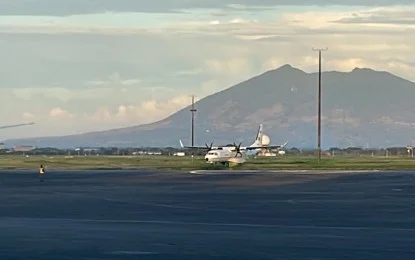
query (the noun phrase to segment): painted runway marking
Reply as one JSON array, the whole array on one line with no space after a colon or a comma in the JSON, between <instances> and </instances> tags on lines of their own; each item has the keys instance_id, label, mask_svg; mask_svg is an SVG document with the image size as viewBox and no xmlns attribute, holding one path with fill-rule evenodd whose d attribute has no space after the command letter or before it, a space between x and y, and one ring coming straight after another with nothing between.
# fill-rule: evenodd
<instances>
[{"instance_id":1,"label":"painted runway marking","mask_svg":"<svg viewBox=\"0 0 415 260\"><path fill-rule=\"evenodd\" d=\"M226 212L230 212L232 213L237 211L235 210L218 209L208 208L200 208L196 207L182 206L169 204L150 202L132 201L124 200L120 200L108 198L100 198L107 201L123 203L127 203L132 204L153 206L158 207L169 208L180 209L184 209L202 211L213 211ZM96 198L99 199L99 197Z\"/></svg>"},{"instance_id":2,"label":"painted runway marking","mask_svg":"<svg viewBox=\"0 0 415 260\"><path fill-rule=\"evenodd\" d=\"M110 252L107 254L118 255L148 255L159 254L158 252L154 252L138 251L113 251L115 252Z\"/></svg>"},{"instance_id":3,"label":"painted runway marking","mask_svg":"<svg viewBox=\"0 0 415 260\"><path fill-rule=\"evenodd\" d=\"M269 228L279 228L302 229L314 229L337 230L372 230L382 231L380 230L389 231L406 231L415 232L415 228L376 227L354 226L343 227L341 226L321 226L299 225L288 225L266 224L245 223L241 223L197 222L172 221L162 220L122 220L100 219L85 219L63 218L25 218L5 217L1 217L0 221L12 222L15 221L36 221L37 225L39 225L39 221L46 221L50 225L54 221L70 222L87 223L101 223L124 224L148 224L171 225L188 225L201 226L236 227Z\"/></svg>"}]
</instances>

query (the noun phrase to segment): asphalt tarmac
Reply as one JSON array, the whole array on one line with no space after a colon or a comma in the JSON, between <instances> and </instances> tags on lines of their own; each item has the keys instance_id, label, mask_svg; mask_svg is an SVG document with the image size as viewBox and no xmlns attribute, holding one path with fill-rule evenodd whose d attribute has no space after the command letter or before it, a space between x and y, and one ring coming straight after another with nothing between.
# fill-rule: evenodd
<instances>
[{"instance_id":1,"label":"asphalt tarmac","mask_svg":"<svg viewBox=\"0 0 415 260\"><path fill-rule=\"evenodd\" d=\"M40 259L44 260L89 259L259 259L413 259L415 254L415 172L338 173L324 174L294 173L252 174L195 174L175 172L128 171L47 171L44 182L40 182L35 171L0 171L0 259Z\"/></svg>"}]
</instances>

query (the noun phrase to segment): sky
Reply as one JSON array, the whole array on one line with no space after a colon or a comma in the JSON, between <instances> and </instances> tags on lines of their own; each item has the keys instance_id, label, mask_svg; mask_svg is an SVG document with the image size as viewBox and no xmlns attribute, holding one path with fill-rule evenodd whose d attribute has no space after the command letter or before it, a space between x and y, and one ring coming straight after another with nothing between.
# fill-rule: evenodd
<instances>
[{"instance_id":1,"label":"sky","mask_svg":"<svg viewBox=\"0 0 415 260\"><path fill-rule=\"evenodd\" d=\"M413 0L388 1L384 0L240 0L238 5L229 0L115 0L0 0L0 45L2 52L0 63L0 99L1 103L0 125L35 122L35 125L2 130L0 139L73 134L149 123L163 118L190 104L192 94L196 95L197 100L264 72L288 64L311 73L318 69L317 54L312 48L329 48L323 55L323 70L349 71L356 67L367 67L378 70L385 70L415 82L415 53L412 46L415 41L415 5L411 5Z\"/></svg>"}]
</instances>

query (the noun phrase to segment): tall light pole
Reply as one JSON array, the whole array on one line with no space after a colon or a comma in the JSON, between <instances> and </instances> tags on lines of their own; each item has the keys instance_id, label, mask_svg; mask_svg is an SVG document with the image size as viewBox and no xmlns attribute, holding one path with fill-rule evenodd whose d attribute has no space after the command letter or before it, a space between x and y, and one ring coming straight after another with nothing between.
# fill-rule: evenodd
<instances>
[{"instance_id":1,"label":"tall light pole","mask_svg":"<svg viewBox=\"0 0 415 260\"><path fill-rule=\"evenodd\" d=\"M318 162L322 161L321 160L321 55L322 51L326 51L328 50L327 46L326 48L321 48L319 49L313 48L313 51L318 51L319 53L319 72L318 91L318 135L317 139L318 139L317 143L318 149Z\"/></svg>"},{"instance_id":2,"label":"tall light pole","mask_svg":"<svg viewBox=\"0 0 415 260\"><path fill-rule=\"evenodd\" d=\"M196 111L194 101L195 95L190 96L192 97L192 103L191 108L190 110L192 115L191 118L191 146L194 146L194 125L195 113L197 110Z\"/></svg>"}]
</instances>

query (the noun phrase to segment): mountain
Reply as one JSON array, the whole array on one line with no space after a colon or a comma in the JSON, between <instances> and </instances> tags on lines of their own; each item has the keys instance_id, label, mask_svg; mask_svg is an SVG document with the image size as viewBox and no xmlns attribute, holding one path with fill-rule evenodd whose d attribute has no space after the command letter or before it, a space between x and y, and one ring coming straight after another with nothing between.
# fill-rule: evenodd
<instances>
[{"instance_id":1,"label":"mountain","mask_svg":"<svg viewBox=\"0 0 415 260\"><path fill-rule=\"evenodd\" d=\"M216 144L226 144L236 141L243 141L245 145L252 142L260 123L264 123L264 132L269 135L273 144L279 144L288 140L291 147L316 147L316 125L318 73L307 73L287 64L277 69L269 71L202 99L196 103L196 123L195 128L196 144L203 144L214 140ZM331 71L322 73L322 148L335 147L360 146L378 147L383 146L406 145L414 140L415 112L413 101L415 94L415 83L385 72L364 68L356 68L349 72L341 72ZM191 115L189 106L160 121L149 124L97 132L61 137L45 137L4 141L9 145L31 144L40 147L118 146L158 146L162 147L169 146L177 147L181 138L185 144L190 142Z\"/></svg>"}]
</instances>

